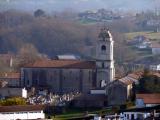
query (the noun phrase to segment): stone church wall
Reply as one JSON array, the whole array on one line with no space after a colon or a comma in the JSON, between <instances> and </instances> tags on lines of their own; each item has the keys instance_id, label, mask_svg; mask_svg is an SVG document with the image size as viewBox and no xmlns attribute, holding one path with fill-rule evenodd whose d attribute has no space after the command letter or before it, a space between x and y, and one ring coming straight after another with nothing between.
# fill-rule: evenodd
<instances>
[{"instance_id":1,"label":"stone church wall","mask_svg":"<svg viewBox=\"0 0 160 120\"><path fill-rule=\"evenodd\" d=\"M21 86L26 87L49 87L51 90L52 91L56 93L63 93L74 92L78 92L89 93L91 88L92 90L95 86L96 85L95 70L91 69L74 69L48 68L23 68L21 71Z\"/></svg>"}]
</instances>

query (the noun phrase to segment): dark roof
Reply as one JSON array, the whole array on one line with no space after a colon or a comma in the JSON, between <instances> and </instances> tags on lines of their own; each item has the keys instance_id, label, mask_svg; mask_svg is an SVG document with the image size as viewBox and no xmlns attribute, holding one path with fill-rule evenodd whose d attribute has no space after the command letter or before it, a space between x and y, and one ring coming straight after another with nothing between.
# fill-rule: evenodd
<instances>
[{"instance_id":1,"label":"dark roof","mask_svg":"<svg viewBox=\"0 0 160 120\"><path fill-rule=\"evenodd\" d=\"M143 99L144 103L147 104L160 104L160 93L156 93L158 94L136 94L136 99Z\"/></svg>"},{"instance_id":2,"label":"dark roof","mask_svg":"<svg viewBox=\"0 0 160 120\"><path fill-rule=\"evenodd\" d=\"M28 111L33 111L44 110L44 106L42 105L18 105L16 106L0 106L0 112L16 112L25 111L23 112Z\"/></svg>"},{"instance_id":3,"label":"dark roof","mask_svg":"<svg viewBox=\"0 0 160 120\"><path fill-rule=\"evenodd\" d=\"M86 69L95 69L96 67L96 65L94 61L90 61L74 60L39 60L41 61L37 61L34 63L26 66L24 67L35 68L71 68Z\"/></svg>"}]
</instances>

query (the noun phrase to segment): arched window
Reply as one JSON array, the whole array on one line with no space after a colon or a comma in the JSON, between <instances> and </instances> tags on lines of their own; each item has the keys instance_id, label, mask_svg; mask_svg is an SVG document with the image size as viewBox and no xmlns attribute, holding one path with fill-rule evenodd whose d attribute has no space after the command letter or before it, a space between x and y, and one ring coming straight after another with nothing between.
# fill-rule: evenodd
<instances>
[{"instance_id":1,"label":"arched window","mask_svg":"<svg viewBox=\"0 0 160 120\"><path fill-rule=\"evenodd\" d=\"M102 51L106 51L106 46L104 45L102 45L101 49Z\"/></svg>"},{"instance_id":2,"label":"arched window","mask_svg":"<svg viewBox=\"0 0 160 120\"><path fill-rule=\"evenodd\" d=\"M106 67L105 66L104 62L103 64L102 62L102 68Z\"/></svg>"}]
</instances>

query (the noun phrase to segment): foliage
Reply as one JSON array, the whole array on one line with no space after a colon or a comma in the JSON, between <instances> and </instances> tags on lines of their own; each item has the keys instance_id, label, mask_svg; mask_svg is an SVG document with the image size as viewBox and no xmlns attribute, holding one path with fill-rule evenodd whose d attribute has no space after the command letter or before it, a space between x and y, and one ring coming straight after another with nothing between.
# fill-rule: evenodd
<instances>
[{"instance_id":1,"label":"foliage","mask_svg":"<svg viewBox=\"0 0 160 120\"><path fill-rule=\"evenodd\" d=\"M86 26L80 25L76 23L71 21L67 21L60 18L50 17L41 17L35 18L35 17L28 14L13 11L9 11L9 12L0 14L0 49L1 53L6 53L7 51L11 51L15 53L17 53L21 48L24 44L33 44L37 49L40 53L46 54L52 57L53 57L58 54L63 54L67 53L80 54L84 52L84 50L88 49L88 48L85 42L90 43L92 43L89 45L93 45L93 41L96 37L94 33L92 31L95 29L90 29Z\"/></svg>"},{"instance_id":2,"label":"foliage","mask_svg":"<svg viewBox=\"0 0 160 120\"><path fill-rule=\"evenodd\" d=\"M130 39L128 40L132 39L137 36L142 35L148 38L149 39L155 40L159 40L160 38L160 32L146 31L143 31L139 32L130 32L125 34L125 37L126 35L127 39Z\"/></svg>"},{"instance_id":3,"label":"foliage","mask_svg":"<svg viewBox=\"0 0 160 120\"><path fill-rule=\"evenodd\" d=\"M34 14L35 17L41 17L45 16L45 12L43 10L39 9L35 11Z\"/></svg>"},{"instance_id":4,"label":"foliage","mask_svg":"<svg viewBox=\"0 0 160 120\"><path fill-rule=\"evenodd\" d=\"M57 15L56 17L54 16L34 17L33 15L23 12L19 12L12 10L14 11L1 12L0 15L0 53L6 53L10 51L18 55L18 59L14 60L14 65L17 69L22 66L39 58L39 53L46 54L52 58L56 56L54 55L61 54L74 54L82 56L85 58L95 58L95 55L97 36L99 32L100 28L97 28L97 25L94 24L84 25L72 20L65 19ZM124 35L119 33L125 28L127 29L124 31L129 31L127 28L134 26L130 21L127 22L121 21L117 23L113 22L111 25L107 25L111 28L114 38L115 42L115 48L114 50L116 62L120 63L134 60L137 56L134 51L129 48L125 43L125 39ZM45 14L44 11L38 10L34 12L40 11ZM120 23L123 22L123 24Z\"/></svg>"},{"instance_id":5,"label":"foliage","mask_svg":"<svg viewBox=\"0 0 160 120\"><path fill-rule=\"evenodd\" d=\"M87 111L88 113L89 114L97 114L106 115L108 112L108 114L113 113L113 111L109 109L104 109L92 108L88 108L88 111L85 110L80 108L73 108L75 109L71 108L73 109L68 109L67 108L66 113L59 115L57 115L53 116L53 119L58 120L65 120L72 119L80 117L84 117L86 114Z\"/></svg>"},{"instance_id":6,"label":"foliage","mask_svg":"<svg viewBox=\"0 0 160 120\"><path fill-rule=\"evenodd\" d=\"M129 108L130 108L135 106L135 102L129 101L127 102L126 103L126 107Z\"/></svg>"},{"instance_id":7,"label":"foliage","mask_svg":"<svg viewBox=\"0 0 160 120\"><path fill-rule=\"evenodd\" d=\"M5 106L18 105L26 105L26 103L25 99L21 98L7 98L9 99L1 100L0 101L0 105Z\"/></svg>"},{"instance_id":8,"label":"foliage","mask_svg":"<svg viewBox=\"0 0 160 120\"><path fill-rule=\"evenodd\" d=\"M160 93L160 78L159 77L155 75L150 73L149 71L145 71L142 77L139 81L139 83L136 87L137 92L140 93Z\"/></svg>"}]
</instances>

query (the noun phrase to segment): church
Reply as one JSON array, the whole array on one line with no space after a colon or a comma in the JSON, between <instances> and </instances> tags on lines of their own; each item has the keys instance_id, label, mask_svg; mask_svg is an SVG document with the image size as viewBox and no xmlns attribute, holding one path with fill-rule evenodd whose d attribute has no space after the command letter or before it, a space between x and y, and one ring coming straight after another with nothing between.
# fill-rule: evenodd
<instances>
[{"instance_id":1,"label":"church","mask_svg":"<svg viewBox=\"0 0 160 120\"><path fill-rule=\"evenodd\" d=\"M111 82L114 80L115 74L114 61L113 56L113 52L114 42L111 34L109 30L105 28L102 28L97 38L96 49L96 59L91 61L82 60L76 59L63 59L43 60L37 61L32 64L26 66L21 68L21 75L20 86L29 88L33 87L40 88L46 88L53 92L57 94L61 94L66 93L73 92L90 93L90 90L97 89L104 89L107 83Z\"/></svg>"}]
</instances>

